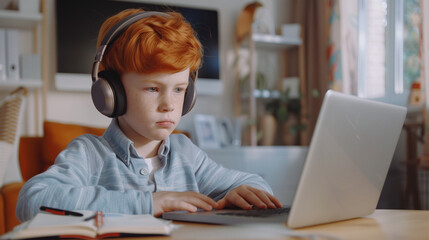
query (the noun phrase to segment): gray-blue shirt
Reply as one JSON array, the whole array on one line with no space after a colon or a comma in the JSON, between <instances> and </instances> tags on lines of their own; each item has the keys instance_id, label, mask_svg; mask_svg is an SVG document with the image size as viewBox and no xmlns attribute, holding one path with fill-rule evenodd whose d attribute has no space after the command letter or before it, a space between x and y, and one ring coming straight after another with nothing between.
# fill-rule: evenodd
<instances>
[{"instance_id":1,"label":"gray-blue shirt","mask_svg":"<svg viewBox=\"0 0 429 240\"><path fill-rule=\"evenodd\" d=\"M138 155L132 141L126 137L119 127L116 119L113 119L103 136L98 136L86 134L76 138L57 157L54 164L49 169L26 182L19 194L16 212L19 220L24 221L31 219L39 210L40 205L71 210L80 209L131 214L153 214L153 205L152 192L165 191L192 191L202 193L216 200L221 199L229 191L241 185L246 184L272 193L271 187L259 176L225 168L210 159L207 154L195 145L185 136L181 134L170 135L162 144L158 152L162 167L154 173L154 183L149 183L148 167L143 158Z\"/></svg>"}]
</instances>

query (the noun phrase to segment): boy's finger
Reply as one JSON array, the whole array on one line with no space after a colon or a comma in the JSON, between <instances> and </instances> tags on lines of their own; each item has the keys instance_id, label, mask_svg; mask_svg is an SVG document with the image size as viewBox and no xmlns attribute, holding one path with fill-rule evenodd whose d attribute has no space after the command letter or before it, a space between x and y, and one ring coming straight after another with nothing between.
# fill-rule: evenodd
<instances>
[{"instance_id":1,"label":"boy's finger","mask_svg":"<svg viewBox=\"0 0 429 240\"><path fill-rule=\"evenodd\" d=\"M251 203L248 199L244 197L240 194L236 192L231 192L228 197L227 200L227 204L232 204L230 205L236 206L243 209L251 209L252 207Z\"/></svg>"},{"instance_id":2,"label":"boy's finger","mask_svg":"<svg viewBox=\"0 0 429 240\"><path fill-rule=\"evenodd\" d=\"M234 199L234 203L233 201L232 204L240 208L245 209L251 209L252 207L252 205L243 198L241 197L239 197Z\"/></svg>"},{"instance_id":3,"label":"boy's finger","mask_svg":"<svg viewBox=\"0 0 429 240\"><path fill-rule=\"evenodd\" d=\"M189 192L191 199L193 199L201 201L201 203L206 203L206 204L211 206L212 207L217 207L218 203L209 197L200 193L193 192Z\"/></svg>"},{"instance_id":4,"label":"boy's finger","mask_svg":"<svg viewBox=\"0 0 429 240\"><path fill-rule=\"evenodd\" d=\"M204 201L203 201L199 199L193 199L188 203L190 203L198 208L202 209L206 211L211 211L213 208L213 206Z\"/></svg>"},{"instance_id":5,"label":"boy's finger","mask_svg":"<svg viewBox=\"0 0 429 240\"><path fill-rule=\"evenodd\" d=\"M275 208L275 205L271 200L268 195L269 194L265 192L260 190L256 190L255 192L254 190L254 193L260 200L261 201L267 206L270 208Z\"/></svg>"},{"instance_id":6,"label":"boy's finger","mask_svg":"<svg viewBox=\"0 0 429 240\"><path fill-rule=\"evenodd\" d=\"M177 201L176 204L174 204L169 207L165 209L165 212L180 210L191 212L195 212L197 211L197 207L192 204L188 203L184 201Z\"/></svg>"},{"instance_id":7,"label":"boy's finger","mask_svg":"<svg viewBox=\"0 0 429 240\"><path fill-rule=\"evenodd\" d=\"M202 194L197 193L195 194L191 194L185 201L195 206L204 210L209 211L218 206L217 202L210 198Z\"/></svg>"},{"instance_id":8,"label":"boy's finger","mask_svg":"<svg viewBox=\"0 0 429 240\"><path fill-rule=\"evenodd\" d=\"M252 207L252 205L236 192L230 192L225 197L218 201L218 205L217 209L222 209L226 207L235 206L244 209L251 209Z\"/></svg>"},{"instance_id":9,"label":"boy's finger","mask_svg":"<svg viewBox=\"0 0 429 240\"><path fill-rule=\"evenodd\" d=\"M259 189L253 187L249 187L249 189L253 191L265 204L271 208L280 207L282 207L282 205L278 198L274 196L269 193Z\"/></svg>"},{"instance_id":10,"label":"boy's finger","mask_svg":"<svg viewBox=\"0 0 429 240\"><path fill-rule=\"evenodd\" d=\"M264 203L264 201L260 199L260 198L257 193L256 193L251 190L246 190L248 191L241 192L240 195L243 199L252 205L258 208L263 208L261 209L267 208L268 205Z\"/></svg>"},{"instance_id":11,"label":"boy's finger","mask_svg":"<svg viewBox=\"0 0 429 240\"><path fill-rule=\"evenodd\" d=\"M217 202L217 206L216 209L222 209L226 207L226 200L227 199L223 198Z\"/></svg>"},{"instance_id":12,"label":"boy's finger","mask_svg":"<svg viewBox=\"0 0 429 240\"><path fill-rule=\"evenodd\" d=\"M276 207L280 208L284 206L283 205L278 198L270 194L268 196L272 202L276 205Z\"/></svg>"}]
</instances>

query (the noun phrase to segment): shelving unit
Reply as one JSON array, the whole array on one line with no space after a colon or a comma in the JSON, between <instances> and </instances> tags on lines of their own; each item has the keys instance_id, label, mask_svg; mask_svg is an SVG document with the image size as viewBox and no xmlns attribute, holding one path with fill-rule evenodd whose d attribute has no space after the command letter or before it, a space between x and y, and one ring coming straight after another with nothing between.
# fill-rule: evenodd
<instances>
[{"instance_id":1,"label":"shelving unit","mask_svg":"<svg viewBox=\"0 0 429 240\"><path fill-rule=\"evenodd\" d=\"M6 10L0 10L0 27L7 28L29 29L31 29L37 26L42 20L42 14L25 14L18 12L20 11Z\"/></svg>"},{"instance_id":2,"label":"shelving unit","mask_svg":"<svg viewBox=\"0 0 429 240\"><path fill-rule=\"evenodd\" d=\"M18 81L8 81L0 82L0 85L1 89L6 90L12 90L22 86L26 87L28 89L38 89L42 87L42 81L39 79L21 79Z\"/></svg>"},{"instance_id":3,"label":"shelving unit","mask_svg":"<svg viewBox=\"0 0 429 240\"><path fill-rule=\"evenodd\" d=\"M266 51L264 50L274 51L278 54L286 54L286 51L293 48L299 48L300 51L299 58L303 58L304 54L300 54L303 50L302 40L300 38L286 37L279 35L260 34L254 33L248 40L243 42L241 47L247 47L250 52L250 76L248 89L250 90L244 93L239 91L241 103L237 104L238 114L243 114L243 104L246 104L249 124L249 129L244 131L249 131L249 145L256 146L257 142L258 128L257 124L258 112L258 101L270 99L279 99L281 94L280 89L256 89L257 67L254 60L257 51ZM303 60L298 59L300 69L298 69L299 74L298 78L303 80L304 74L302 64ZM286 64L283 60L280 64Z\"/></svg>"},{"instance_id":4,"label":"shelving unit","mask_svg":"<svg viewBox=\"0 0 429 240\"><path fill-rule=\"evenodd\" d=\"M256 49L257 48L267 48L281 50L287 49L299 46L303 43L302 42L300 38L287 37L279 35L259 34L252 34L252 40L255 44Z\"/></svg>"},{"instance_id":5,"label":"shelving unit","mask_svg":"<svg viewBox=\"0 0 429 240\"><path fill-rule=\"evenodd\" d=\"M37 27L41 24L42 18L42 14L38 13L32 14L25 14L18 11L10 10L0 10L0 28L13 28L23 30L33 31L34 38L37 38ZM30 89L36 89L42 87L42 79L24 79L14 80L6 79L6 81L0 81L0 90L12 90L20 86L23 86Z\"/></svg>"},{"instance_id":6,"label":"shelving unit","mask_svg":"<svg viewBox=\"0 0 429 240\"><path fill-rule=\"evenodd\" d=\"M20 47L24 47L20 50L20 54L38 54L42 57L43 53L42 40L43 35L42 34L43 26L42 28L43 14L39 12L30 13L14 10L0 10L0 28L17 29L22 31L20 42ZM23 121L24 126L22 134L25 135L41 135L43 110L43 96L42 92L44 85L43 74L40 79L26 78L0 80L0 94L6 94L20 87L25 87L28 91L26 107L26 114L27 118Z\"/></svg>"}]
</instances>

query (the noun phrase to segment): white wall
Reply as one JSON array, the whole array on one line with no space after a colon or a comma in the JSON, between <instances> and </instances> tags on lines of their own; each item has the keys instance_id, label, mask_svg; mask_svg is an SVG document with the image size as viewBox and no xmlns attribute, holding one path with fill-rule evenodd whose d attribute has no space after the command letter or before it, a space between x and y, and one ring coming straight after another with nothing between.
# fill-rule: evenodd
<instances>
[{"instance_id":1,"label":"white wall","mask_svg":"<svg viewBox=\"0 0 429 240\"><path fill-rule=\"evenodd\" d=\"M193 116L197 113L214 115L218 117L224 116L233 117L234 83L235 72L232 65L234 50L234 38L235 24L239 13L244 6L253 1L247 0L220 0L212 1L190 0L163 0L159 1L153 0L145 0L144 2L181 6L202 8L218 10L219 17L220 37L220 56L221 78L223 82L223 90L222 94L217 96L199 95L194 109L187 115L182 120L178 128L187 131L191 131L193 127L192 122ZM107 126L110 120L98 113L92 103L89 93L81 92L67 92L55 90L53 86L53 78L55 71L55 40L54 10L53 0L50 0L48 6L49 12L47 16L49 27L48 26L49 42L49 62L48 71L50 76L48 80L50 85L47 96L46 113L47 120L82 124L103 127ZM265 0L261 1L267 9L272 12L276 22L288 21L291 3L294 0Z\"/></svg>"}]
</instances>

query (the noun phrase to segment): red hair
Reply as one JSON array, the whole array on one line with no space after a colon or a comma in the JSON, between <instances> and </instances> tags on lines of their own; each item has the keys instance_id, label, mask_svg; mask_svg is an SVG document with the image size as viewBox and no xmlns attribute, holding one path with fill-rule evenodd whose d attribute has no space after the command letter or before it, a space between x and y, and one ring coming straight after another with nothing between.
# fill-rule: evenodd
<instances>
[{"instance_id":1,"label":"red hair","mask_svg":"<svg viewBox=\"0 0 429 240\"><path fill-rule=\"evenodd\" d=\"M172 12L166 12L172 17L167 17L156 15L141 19L131 25L109 46L104 54L103 59L100 65L100 70L112 69L121 75L127 72L134 72L148 74L164 72L171 73L179 72L189 68L191 72L195 72L200 67L202 55L203 55L201 44L195 35L191 26L180 13ZM97 46L99 46L105 34L117 23L125 17L138 12L144 12L140 9L128 9L122 11L106 20L101 27L99 32Z\"/></svg>"}]
</instances>

